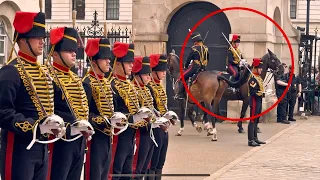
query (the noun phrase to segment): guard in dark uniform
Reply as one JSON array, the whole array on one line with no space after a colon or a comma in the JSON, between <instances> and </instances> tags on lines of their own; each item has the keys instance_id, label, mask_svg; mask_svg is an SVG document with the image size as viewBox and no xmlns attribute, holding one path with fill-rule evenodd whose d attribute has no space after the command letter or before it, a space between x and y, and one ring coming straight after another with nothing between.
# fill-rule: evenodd
<instances>
[{"instance_id":1,"label":"guard in dark uniform","mask_svg":"<svg viewBox=\"0 0 320 180\"><path fill-rule=\"evenodd\" d=\"M49 56L53 58L53 68L48 67L54 80L54 93L55 113L61 116L65 121L67 129L66 136L52 144L50 147L49 159L51 163L49 165L51 171L48 175L48 179L55 180L79 180L81 176L81 173L84 161L84 157L86 146L86 140L90 140L91 136L94 132L91 125L88 121L89 111L88 103L85 91L82 84L82 80L74 73L69 69L74 66L76 62L77 42L78 35L77 31L73 28L62 27L51 30L50 35L50 40L51 46Z\"/></svg>"},{"instance_id":2,"label":"guard in dark uniform","mask_svg":"<svg viewBox=\"0 0 320 180\"><path fill-rule=\"evenodd\" d=\"M140 113L141 108L139 102L138 96L134 87L131 83L129 79L129 74L130 76L134 60L134 44L131 44L116 42L112 51L114 56L113 77L111 83L112 88L114 91L114 97L116 105L115 110L127 115L130 126L123 132L119 135L114 137L112 146L113 156L112 154L111 168L110 173L119 175L122 174L132 174L133 160L135 149L135 140L136 130L140 127L144 127L149 121L149 115L145 115L145 112ZM120 176L113 176L112 180L120 179ZM127 176L125 177L121 177L121 179L131 179ZM142 118L142 116L148 118ZM151 111L147 112L150 113Z\"/></svg>"},{"instance_id":3,"label":"guard in dark uniform","mask_svg":"<svg viewBox=\"0 0 320 180\"><path fill-rule=\"evenodd\" d=\"M184 77L186 82L188 82L188 79L200 71L205 70L209 60L209 54L208 47L203 44L203 41L200 34L200 33L195 32L197 33L192 34L191 36L193 43L194 41L194 46L192 46L191 51L184 66L186 69L183 74ZM183 84L181 80L181 78L178 83L179 83L179 91L176 96L175 98L184 98L185 93Z\"/></svg>"},{"instance_id":4,"label":"guard in dark uniform","mask_svg":"<svg viewBox=\"0 0 320 180\"><path fill-rule=\"evenodd\" d=\"M231 45L233 46L229 48L227 52L227 71L232 75L230 78L231 81L235 81L238 80L239 76L240 66L241 66L247 61L245 60L244 60L242 55L238 47L240 43L240 36L235 34L235 35L232 36ZM239 59L239 57L240 55L241 59Z\"/></svg>"},{"instance_id":5,"label":"guard in dark uniform","mask_svg":"<svg viewBox=\"0 0 320 180\"><path fill-rule=\"evenodd\" d=\"M286 117L287 111L288 102L288 98L286 95L279 103L277 106L277 122L280 123L286 124L290 124ZM275 83L276 95L278 99L281 97L285 90L288 85L288 80L287 76L283 74L284 75L279 76L275 76ZM286 64L283 63L282 65L286 68Z\"/></svg>"},{"instance_id":6,"label":"guard in dark uniform","mask_svg":"<svg viewBox=\"0 0 320 180\"><path fill-rule=\"evenodd\" d=\"M297 98L301 96L302 86L298 77L293 72L293 76L291 84L289 89L287 93L288 102L288 106L286 110L288 115L288 121L295 121L297 120L293 118L293 113ZM292 69L292 67L293 66L289 65L289 71L285 75L289 81L290 75L290 73Z\"/></svg>"},{"instance_id":7,"label":"guard in dark uniform","mask_svg":"<svg viewBox=\"0 0 320 180\"><path fill-rule=\"evenodd\" d=\"M103 39L98 38L94 39L88 39L85 51L93 66L85 76L83 80L83 85L85 89L88 100L90 112L89 117L89 121L96 130L92 140L87 143L88 149L86 154L85 171L85 180L107 180L109 172L112 152L111 145L112 137L111 124L107 122L112 116L114 111L113 94L110 83L104 76L106 72L109 72L111 55L110 43L108 39L102 38Z\"/></svg>"},{"instance_id":8,"label":"guard in dark uniform","mask_svg":"<svg viewBox=\"0 0 320 180\"><path fill-rule=\"evenodd\" d=\"M19 47L18 58L10 60L4 67L0 69L0 116L1 138L0 165L1 180L42 180L46 178L48 165L48 144L35 143L27 150L28 145L32 141L34 132L38 141L47 141L49 135L59 133L58 127L51 129L55 129L55 133L50 130L44 131L45 122L52 122L59 117L63 123L62 118L54 114L54 101L53 86L47 69L37 62L37 56L42 55L43 40L45 36L45 13L21 12L16 13L13 24L15 30L13 43L17 43Z\"/></svg>"},{"instance_id":9,"label":"guard in dark uniform","mask_svg":"<svg viewBox=\"0 0 320 180\"><path fill-rule=\"evenodd\" d=\"M132 72L134 76L133 82L135 86L138 91L139 99L141 106L146 107L150 109L154 109L153 102L153 98L149 88L146 85L150 82L151 78L150 75L151 71L150 64L150 60L148 56L144 57L135 57L135 63L134 61ZM147 167L149 164L153 153L154 143L150 137L150 131L152 131L151 127L151 123L145 124L147 125L136 130L136 144L137 148L136 152L134 156L133 165L133 174L145 174L147 170L145 169L143 172L143 167ZM138 176L134 178L141 180L144 178L142 176Z\"/></svg>"},{"instance_id":10,"label":"guard in dark uniform","mask_svg":"<svg viewBox=\"0 0 320 180\"><path fill-rule=\"evenodd\" d=\"M166 55L154 54L150 56L150 65L152 69L152 74L154 81L150 81L149 85L154 98L154 106L158 112L159 111L161 116L165 114L168 111L167 106L167 97L165 88L161 84L161 80L165 79L167 67L167 60ZM152 155L151 163L147 174L162 174L162 170L165 163L168 146L168 132L162 128L158 127L153 129L156 142L157 142L158 147L154 147L154 151ZM154 180L161 180L161 175L156 177L149 177L149 179Z\"/></svg>"},{"instance_id":11,"label":"guard in dark uniform","mask_svg":"<svg viewBox=\"0 0 320 180\"><path fill-rule=\"evenodd\" d=\"M253 69L252 71L253 73L250 78L248 82L249 84L250 106L250 117L255 116L261 113L262 109L262 99L264 96L264 91L263 80L260 75L262 71L262 65L263 63L260 58L255 58L252 63ZM259 116L258 118L252 119L250 121L248 125L248 145L251 146L260 146L260 144L265 144L265 142L259 141L257 135L257 128L259 121Z\"/></svg>"}]
</instances>

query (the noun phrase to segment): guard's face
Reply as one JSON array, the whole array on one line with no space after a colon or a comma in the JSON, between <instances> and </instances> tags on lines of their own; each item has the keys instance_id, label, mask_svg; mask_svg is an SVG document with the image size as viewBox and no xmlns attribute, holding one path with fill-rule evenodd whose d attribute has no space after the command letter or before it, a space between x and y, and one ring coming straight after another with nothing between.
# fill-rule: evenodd
<instances>
[{"instance_id":1,"label":"guard's face","mask_svg":"<svg viewBox=\"0 0 320 180\"><path fill-rule=\"evenodd\" d=\"M158 71L156 72L159 78L159 80L163 80L164 79L166 75L166 71Z\"/></svg>"},{"instance_id":2,"label":"guard's face","mask_svg":"<svg viewBox=\"0 0 320 180\"><path fill-rule=\"evenodd\" d=\"M32 48L32 49L37 56L38 56L42 55L44 42L44 38L42 37L38 37L40 38L29 38L29 42ZM23 39L22 42L25 47L29 47L28 46L26 39Z\"/></svg>"},{"instance_id":3,"label":"guard's face","mask_svg":"<svg viewBox=\"0 0 320 180\"><path fill-rule=\"evenodd\" d=\"M133 64L133 62L124 62L123 65L124 63L124 67L126 75L131 75Z\"/></svg>"},{"instance_id":4,"label":"guard's face","mask_svg":"<svg viewBox=\"0 0 320 180\"><path fill-rule=\"evenodd\" d=\"M239 48L238 47L240 43L238 42L232 42L232 46L235 48Z\"/></svg>"},{"instance_id":5,"label":"guard's face","mask_svg":"<svg viewBox=\"0 0 320 180\"><path fill-rule=\"evenodd\" d=\"M259 68L257 69L259 76L262 72L262 68Z\"/></svg>"},{"instance_id":6,"label":"guard's face","mask_svg":"<svg viewBox=\"0 0 320 180\"><path fill-rule=\"evenodd\" d=\"M150 82L151 78L149 74L141 74L141 78L142 78L144 84L148 84Z\"/></svg>"},{"instance_id":7,"label":"guard's face","mask_svg":"<svg viewBox=\"0 0 320 180\"><path fill-rule=\"evenodd\" d=\"M104 73L109 72L110 68L110 59L98 59L98 61L97 62L100 68L103 72Z\"/></svg>"},{"instance_id":8,"label":"guard's face","mask_svg":"<svg viewBox=\"0 0 320 180\"><path fill-rule=\"evenodd\" d=\"M60 54L61 52L61 56L68 67L72 67L75 66L76 60L76 52L74 51L61 51Z\"/></svg>"}]
</instances>

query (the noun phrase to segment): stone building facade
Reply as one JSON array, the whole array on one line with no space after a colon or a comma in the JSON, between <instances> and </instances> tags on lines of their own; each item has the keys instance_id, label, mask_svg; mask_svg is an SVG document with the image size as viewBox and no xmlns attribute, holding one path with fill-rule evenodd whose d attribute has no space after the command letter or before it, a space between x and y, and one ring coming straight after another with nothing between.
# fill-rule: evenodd
<instances>
[{"instance_id":1,"label":"stone building facade","mask_svg":"<svg viewBox=\"0 0 320 180\"><path fill-rule=\"evenodd\" d=\"M0 29L0 69L4 63L7 60L8 56L9 52L10 54L11 45L8 40L10 38L12 41L13 37L14 31L13 25L13 21L15 16L15 12L18 11L39 11L39 1L37 0L29 0L27 7L25 1L21 0L13 0L15 1L5 0L7 1L0 0L0 20L3 24L3 25ZM9 38L7 36L3 28L5 28L5 29L9 35Z\"/></svg>"},{"instance_id":2,"label":"stone building facade","mask_svg":"<svg viewBox=\"0 0 320 180\"><path fill-rule=\"evenodd\" d=\"M292 46L296 61L298 53L298 46L299 32L293 26L289 16L289 0L249 0L229 1L209 0L205 1L187 0L159 0L155 1L141 0L133 0L133 26L136 30L135 45L135 50L136 54L144 54L142 46L146 45L147 54L162 52L162 42L166 42L166 51L170 53L172 49L179 53L186 35L188 34L188 28L192 28L199 19L204 16L215 10L229 7L238 6L250 8L257 10L267 15L278 23L287 35ZM241 36L241 41L240 49L245 57L251 64L253 57L261 57L267 53L267 49L273 51L282 62L291 63L289 48L283 36L273 23L261 16L252 12L236 10L232 11L227 11L209 19L196 29L204 37L209 29L210 30L205 41L209 48L211 56L210 60L209 69L225 70L226 49L228 45L223 37L221 31L227 35L238 34ZM228 117L239 117L239 103L230 101L228 104ZM264 104L264 109L271 106L275 100L274 96L266 100L268 101ZM172 94L171 82L167 80L167 90L170 97ZM274 89L274 85L270 84L267 88ZM191 46L190 40L187 47ZM271 113L274 119L275 114ZM148 11L143 10L148 8Z\"/></svg>"}]
</instances>

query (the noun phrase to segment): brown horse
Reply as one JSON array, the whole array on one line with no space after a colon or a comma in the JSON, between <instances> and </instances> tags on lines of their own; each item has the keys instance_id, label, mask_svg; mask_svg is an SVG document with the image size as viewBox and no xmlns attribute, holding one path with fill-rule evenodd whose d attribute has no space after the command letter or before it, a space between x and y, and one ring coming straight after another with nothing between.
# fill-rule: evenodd
<instances>
[{"instance_id":1,"label":"brown horse","mask_svg":"<svg viewBox=\"0 0 320 180\"><path fill-rule=\"evenodd\" d=\"M249 101L248 90L248 86L247 82L250 74L250 72L246 67L241 71L239 80L236 82L230 82L228 77L230 76L228 73L219 71L205 71L199 72L197 76L197 80L189 87L189 91L198 102L201 102L204 107L210 111L214 110L213 112L220 115L218 106L222 97L223 97L227 100L242 100L243 102L241 113L241 118L243 118L248 107ZM283 68L281 63L274 53L272 53L268 48L268 53L262 57L262 61L264 62L262 78L264 79L268 69L271 68L272 72L278 75L283 73ZM171 82L176 82L180 77L179 58L175 53L170 53L168 57L168 73L173 81ZM207 117L207 113L204 112L204 120L206 123L205 127L208 131L208 135L213 134L212 140L215 141L217 140L217 132L215 127L215 123L217 119L211 116ZM185 100L180 100L179 103L181 111L179 119L181 123L181 127L178 133L180 136L184 127L184 118ZM192 106L189 106L188 115L193 123L194 125L194 116L190 113L194 106L189 98L189 104ZM228 86L235 87L239 89L239 93L235 95L229 91ZM208 117L212 123L212 127L209 128ZM239 129L242 128L242 122L238 122ZM177 93L175 87L177 83L173 84L173 86L175 93ZM252 67L247 67L250 69Z\"/></svg>"}]
</instances>

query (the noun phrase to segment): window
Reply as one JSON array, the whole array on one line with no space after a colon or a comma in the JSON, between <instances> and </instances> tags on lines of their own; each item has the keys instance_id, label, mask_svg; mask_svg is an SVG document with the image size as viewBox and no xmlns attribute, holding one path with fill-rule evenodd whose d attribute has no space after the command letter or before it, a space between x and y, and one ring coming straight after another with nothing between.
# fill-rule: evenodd
<instances>
[{"instance_id":1,"label":"window","mask_svg":"<svg viewBox=\"0 0 320 180\"><path fill-rule=\"evenodd\" d=\"M85 0L72 0L72 10L76 9L77 12L76 17L77 20L84 20L85 18Z\"/></svg>"},{"instance_id":2,"label":"window","mask_svg":"<svg viewBox=\"0 0 320 180\"><path fill-rule=\"evenodd\" d=\"M297 0L290 0L290 18L292 19L296 19L297 4Z\"/></svg>"},{"instance_id":3,"label":"window","mask_svg":"<svg viewBox=\"0 0 320 180\"><path fill-rule=\"evenodd\" d=\"M7 47L7 38L4 28L5 28L3 23L1 19L0 18L1 23L0 28L0 66L1 68L4 64L6 60L7 56L6 45Z\"/></svg>"},{"instance_id":4,"label":"window","mask_svg":"<svg viewBox=\"0 0 320 180\"><path fill-rule=\"evenodd\" d=\"M119 0L106 0L106 20L119 20L119 7L120 5Z\"/></svg>"},{"instance_id":5,"label":"window","mask_svg":"<svg viewBox=\"0 0 320 180\"><path fill-rule=\"evenodd\" d=\"M45 11L46 19L51 19L52 13L52 0L45 0Z\"/></svg>"}]
</instances>

